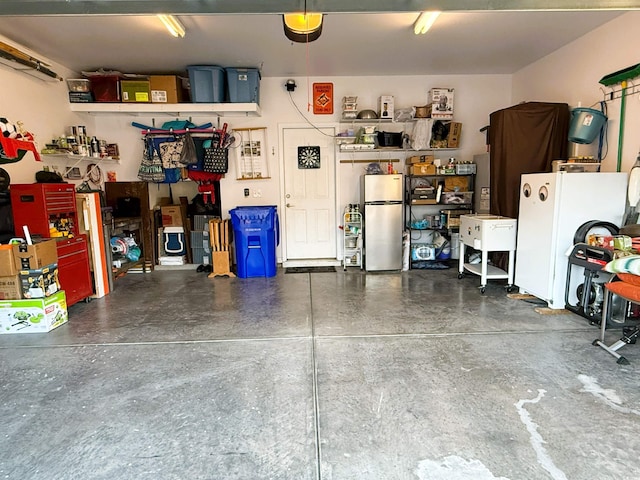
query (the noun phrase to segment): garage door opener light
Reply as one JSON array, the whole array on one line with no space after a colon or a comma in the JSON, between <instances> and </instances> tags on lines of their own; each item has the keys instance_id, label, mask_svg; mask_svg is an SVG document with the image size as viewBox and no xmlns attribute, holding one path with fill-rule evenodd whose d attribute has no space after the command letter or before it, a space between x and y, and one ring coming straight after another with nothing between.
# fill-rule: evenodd
<instances>
[{"instance_id":1,"label":"garage door opener light","mask_svg":"<svg viewBox=\"0 0 640 480\"><path fill-rule=\"evenodd\" d=\"M305 0L304 5L304 12L300 13L283 14L283 21L285 36L292 41L300 43L308 43L318 39L322 31L323 13L311 13L307 12L307 2Z\"/></svg>"}]
</instances>

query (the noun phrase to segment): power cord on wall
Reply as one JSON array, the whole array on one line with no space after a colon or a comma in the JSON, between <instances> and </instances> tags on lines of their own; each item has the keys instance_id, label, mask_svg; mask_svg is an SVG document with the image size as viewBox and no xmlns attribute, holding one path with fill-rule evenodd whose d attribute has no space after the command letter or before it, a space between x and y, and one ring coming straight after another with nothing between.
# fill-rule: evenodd
<instances>
[{"instance_id":1,"label":"power cord on wall","mask_svg":"<svg viewBox=\"0 0 640 480\"><path fill-rule=\"evenodd\" d=\"M334 135L330 135L324 132L317 126L312 123L304 114L299 108L295 102L291 94L292 90L290 90L289 81L284 85L287 87L287 91L289 95L290 101L295 108L303 119L312 127L320 133L328 137L334 138Z\"/></svg>"}]
</instances>

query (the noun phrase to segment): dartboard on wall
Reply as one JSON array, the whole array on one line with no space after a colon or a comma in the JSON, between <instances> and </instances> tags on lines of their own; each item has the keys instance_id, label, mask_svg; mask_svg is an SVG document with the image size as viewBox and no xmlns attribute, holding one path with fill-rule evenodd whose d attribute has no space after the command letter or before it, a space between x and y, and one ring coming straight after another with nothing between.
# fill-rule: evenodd
<instances>
[{"instance_id":1,"label":"dartboard on wall","mask_svg":"<svg viewBox=\"0 0 640 480\"><path fill-rule=\"evenodd\" d=\"M303 169L316 169L320 168L320 146L298 146L298 168Z\"/></svg>"}]
</instances>

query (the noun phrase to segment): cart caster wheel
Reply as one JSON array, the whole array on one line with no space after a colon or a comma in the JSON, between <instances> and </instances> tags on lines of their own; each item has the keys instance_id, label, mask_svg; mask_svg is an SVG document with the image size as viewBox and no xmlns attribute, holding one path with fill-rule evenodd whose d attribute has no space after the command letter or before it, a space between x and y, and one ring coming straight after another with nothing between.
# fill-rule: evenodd
<instances>
[{"instance_id":1,"label":"cart caster wheel","mask_svg":"<svg viewBox=\"0 0 640 480\"><path fill-rule=\"evenodd\" d=\"M464 278L466 276L462 273L458 273L458 274L457 278L460 279Z\"/></svg>"},{"instance_id":2,"label":"cart caster wheel","mask_svg":"<svg viewBox=\"0 0 640 480\"><path fill-rule=\"evenodd\" d=\"M485 294L486 289L485 287L481 287L480 289L480 293L483 294Z\"/></svg>"},{"instance_id":3,"label":"cart caster wheel","mask_svg":"<svg viewBox=\"0 0 640 480\"><path fill-rule=\"evenodd\" d=\"M88 297L84 299L84 303L88 303L87 304L91 302L93 298L92 297Z\"/></svg>"},{"instance_id":4,"label":"cart caster wheel","mask_svg":"<svg viewBox=\"0 0 640 480\"><path fill-rule=\"evenodd\" d=\"M597 339L593 341L592 344L594 346L599 346L599 339Z\"/></svg>"},{"instance_id":5,"label":"cart caster wheel","mask_svg":"<svg viewBox=\"0 0 640 480\"><path fill-rule=\"evenodd\" d=\"M624 357L620 357L617 361L616 363L622 365L628 365L631 363Z\"/></svg>"},{"instance_id":6,"label":"cart caster wheel","mask_svg":"<svg viewBox=\"0 0 640 480\"><path fill-rule=\"evenodd\" d=\"M513 286L511 285L506 287L506 291L507 293L511 293L515 291L517 289Z\"/></svg>"}]
</instances>

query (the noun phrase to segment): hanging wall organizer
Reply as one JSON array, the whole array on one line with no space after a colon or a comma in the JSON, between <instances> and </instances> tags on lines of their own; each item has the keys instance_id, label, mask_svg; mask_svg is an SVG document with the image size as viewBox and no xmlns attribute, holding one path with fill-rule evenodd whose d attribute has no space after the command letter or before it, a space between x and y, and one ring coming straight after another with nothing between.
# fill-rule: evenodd
<instances>
[{"instance_id":1,"label":"hanging wall organizer","mask_svg":"<svg viewBox=\"0 0 640 480\"><path fill-rule=\"evenodd\" d=\"M617 167L616 171L620 173L622 162L622 152L624 140L624 132L626 104L626 96L639 92L635 85L628 86L628 81L636 78L640 76L640 64L634 65L607 75L602 78L599 83L607 87L611 87L615 85L621 85L618 90L614 90L608 94L612 98L621 98L620 117L620 123L618 143ZM614 97L614 91L618 95ZM605 95L605 102L607 99L607 95Z\"/></svg>"},{"instance_id":2,"label":"hanging wall organizer","mask_svg":"<svg viewBox=\"0 0 640 480\"><path fill-rule=\"evenodd\" d=\"M257 128L235 129L236 135L239 139L239 146L236 150L237 171L237 179L241 180L258 179L266 179L270 178L268 166L268 162L266 146L266 127Z\"/></svg>"}]
</instances>

